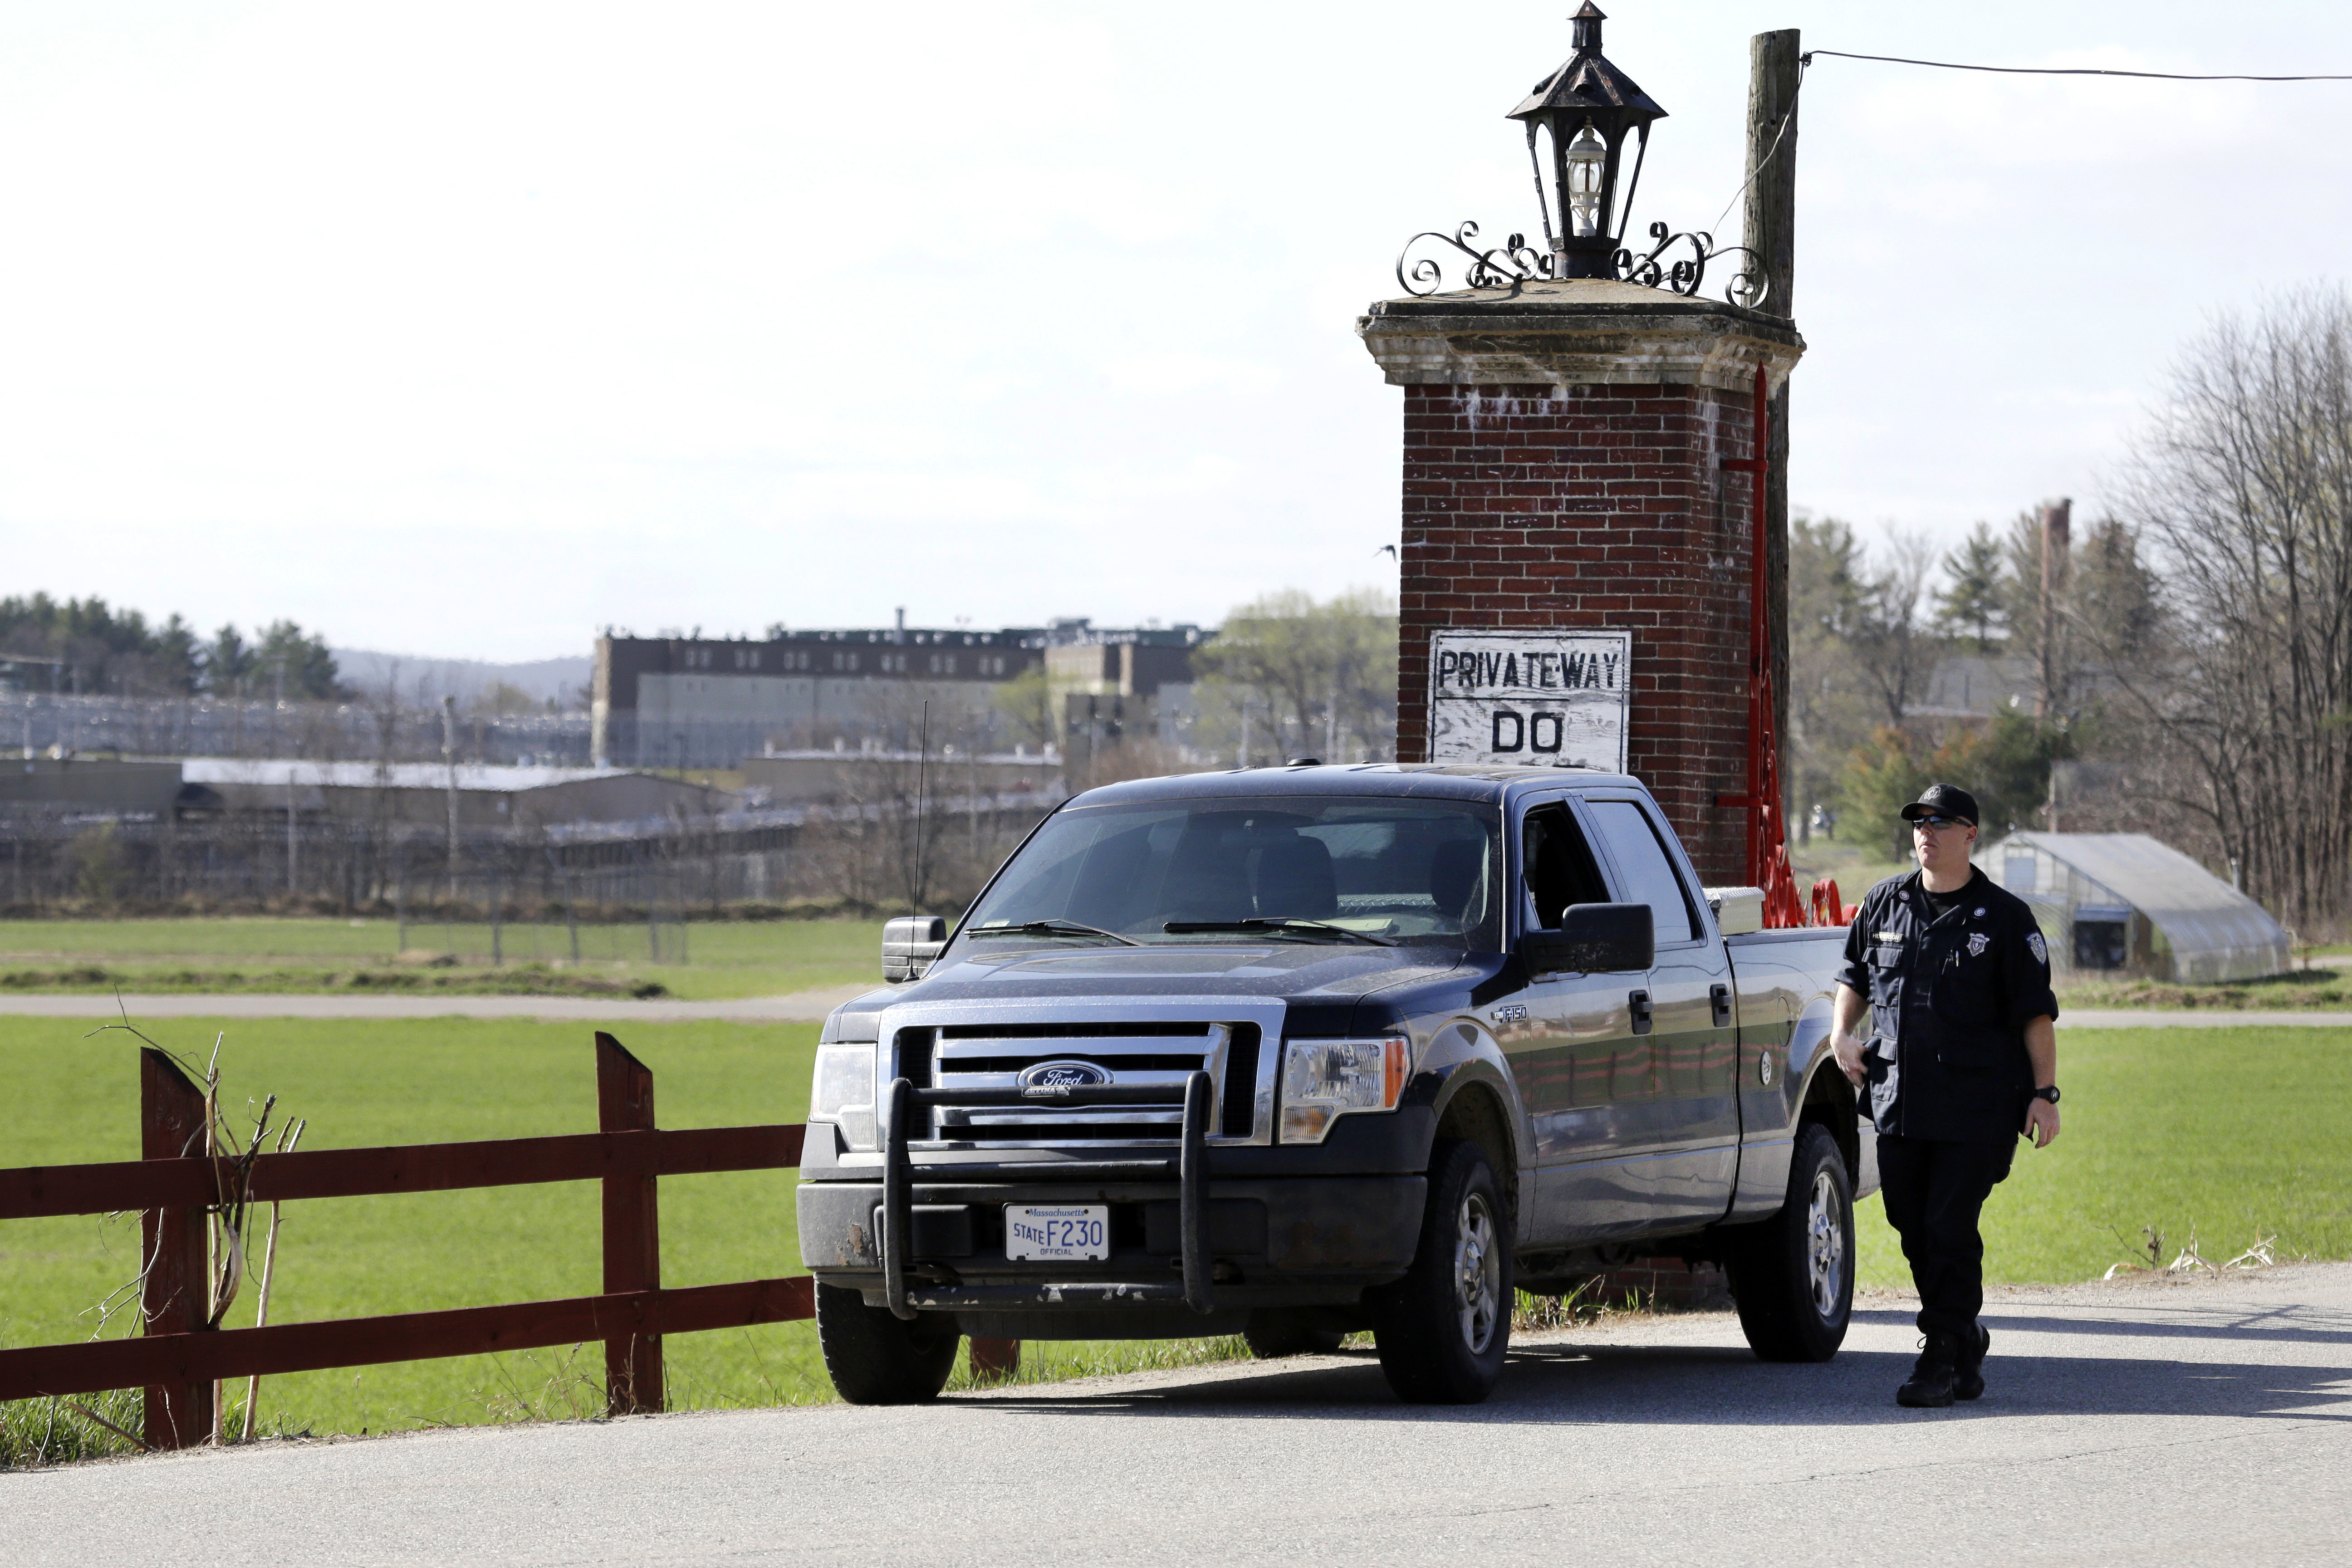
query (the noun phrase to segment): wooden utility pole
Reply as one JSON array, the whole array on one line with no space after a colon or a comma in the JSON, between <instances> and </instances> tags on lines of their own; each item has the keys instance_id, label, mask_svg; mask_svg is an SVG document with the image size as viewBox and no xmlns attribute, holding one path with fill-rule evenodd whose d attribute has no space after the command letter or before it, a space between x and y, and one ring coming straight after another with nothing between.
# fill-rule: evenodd
<instances>
[{"instance_id":1,"label":"wooden utility pole","mask_svg":"<svg viewBox=\"0 0 2352 1568\"><path fill-rule=\"evenodd\" d=\"M2042 559L2039 611L2039 716L2048 720L2059 717L2064 699L2063 609L2071 556L2071 499L2062 499L2042 503L2039 518Z\"/></svg>"},{"instance_id":2,"label":"wooden utility pole","mask_svg":"<svg viewBox=\"0 0 2352 1568\"><path fill-rule=\"evenodd\" d=\"M1747 177L1743 244L1748 247L1747 270L1759 271L1768 288L1758 308L1770 315L1793 320L1794 171L1798 135L1797 103L1801 73L1799 29L1759 33L1751 38L1751 79L1748 110ZM1766 504L1768 597L1769 605L1775 735L1785 748L1789 736L1789 531L1787 462L1790 449L1790 391L1786 383L1770 399ZM1794 769L1780 769L1784 795L1797 775ZM1804 811L1811 803L1782 801L1784 808Z\"/></svg>"},{"instance_id":3,"label":"wooden utility pole","mask_svg":"<svg viewBox=\"0 0 2352 1568\"><path fill-rule=\"evenodd\" d=\"M2038 716L2046 723L2064 724L2068 686L2064 614L2071 555L2071 499L2044 502L2040 509L2041 567ZM2052 764L2046 809L2046 831L2061 832L2060 774L2056 762Z\"/></svg>"}]
</instances>

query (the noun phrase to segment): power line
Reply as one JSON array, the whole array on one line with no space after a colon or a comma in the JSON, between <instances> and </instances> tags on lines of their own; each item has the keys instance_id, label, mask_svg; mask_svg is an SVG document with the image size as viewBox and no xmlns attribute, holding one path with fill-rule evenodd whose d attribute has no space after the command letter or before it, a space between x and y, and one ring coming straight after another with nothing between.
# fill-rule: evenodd
<instances>
[{"instance_id":1,"label":"power line","mask_svg":"<svg viewBox=\"0 0 2352 1568\"><path fill-rule=\"evenodd\" d=\"M2352 74L2310 75L2193 74L2083 68L2018 68L1918 59L1900 57L1886 57L1822 49L1809 51L1801 56L1801 64L1809 63L1816 55L1881 63L1895 63L1938 68L2005 74L2027 74L2065 76L2096 76L2188 81L2244 81L2273 83L2308 81L2352 81Z\"/></svg>"}]
</instances>

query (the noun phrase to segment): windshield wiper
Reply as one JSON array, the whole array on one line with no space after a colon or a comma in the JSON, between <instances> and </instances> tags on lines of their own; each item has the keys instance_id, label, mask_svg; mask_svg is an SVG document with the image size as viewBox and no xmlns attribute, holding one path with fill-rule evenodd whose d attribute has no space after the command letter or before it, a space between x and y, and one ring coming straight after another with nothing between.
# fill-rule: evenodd
<instances>
[{"instance_id":1,"label":"windshield wiper","mask_svg":"<svg viewBox=\"0 0 2352 1568\"><path fill-rule=\"evenodd\" d=\"M971 930L963 934L971 938L1012 935L1097 937L1123 945L1143 945L1135 940L1109 931L1079 922L1058 919L1046 919L1012 924L993 924Z\"/></svg>"},{"instance_id":2,"label":"windshield wiper","mask_svg":"<svg viewBox=\"0 0 2352 1568\"><path fill-rule=\"evenodd\" d=\"M1388 939L1319 921L1299 918L1258 918L1224 921L1167 921L1161 929L1172 934L1220 931L1260 931L1271 934L1321 934L1368 944L1388 946L1397 945Z\"/></svg>"}]
</instances>

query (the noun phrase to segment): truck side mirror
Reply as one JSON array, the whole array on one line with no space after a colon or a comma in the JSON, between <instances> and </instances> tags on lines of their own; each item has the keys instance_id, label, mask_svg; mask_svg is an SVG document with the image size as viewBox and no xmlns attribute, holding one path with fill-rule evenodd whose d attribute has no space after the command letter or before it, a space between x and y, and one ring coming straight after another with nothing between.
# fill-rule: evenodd
<instances>
[{"instance_id":1,"label":"truck side mirror","mask_svg":"<svg viewBox=\"0 0 2352 1568\"><path fill-rule=\"evenodd\" d=\"M932 914L893 918L886 922L881 949L883 977L887 984L898 984L922 978L940 952L948 939L948 923L945 918Z\"/></svg>"},{"instance_id":2,"label":"truck side mirror","mask_svg":"<svg viewBox=\"0 0 2352 1568\"><path fill-rule=\"evenodd\" d=\"M1615 973L1648 970L1654 960L1654 915L1647 903L1585 903L1567 906L1557 930L1530 931L1523 934L1518 950L1534 973Z\"/></svg>"}]
</instances>

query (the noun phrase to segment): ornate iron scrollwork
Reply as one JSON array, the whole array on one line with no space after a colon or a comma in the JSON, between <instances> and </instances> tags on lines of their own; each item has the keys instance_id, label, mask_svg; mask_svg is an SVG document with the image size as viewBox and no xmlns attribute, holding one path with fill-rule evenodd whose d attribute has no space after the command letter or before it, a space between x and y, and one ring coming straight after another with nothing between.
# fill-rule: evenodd
<instances>
[{"instance_id":1,"label":"ornate iron scrollwork","mask_svg":"<svg viewBox=\"0 0 2352 1568\"><path fill-rule=\"evenodd\" d=\"M1717 247L1706 231L1674 232L1664 221L1650 225L1651 248L1641 254L1621 247L1611 261L1617 279L1689 298L1697 295L1711 262L1736 255L1747 259L1730 277L1724 294L1728 303L1751 310L1763 305L1769 287L1755 255L1746 247ZM1474 292L1500 289L1507 297L1517 294L1525 284L1555 277L1556 257L1529 247L1523 234L1512 233L1502 246L1482 249L1475 244L1479 226L1465 221L1451 236L1432 230L1412 237L1397 258L1396 278L1408 295L1423 299L1439 291L1445 280L1444 255L1413 257L1414 247L1427 240L1450 248L1462 258L1462 288ZM1669 258L1667 253L1678 246L1687 247L1687 254Z\"/></svg>"},{"instance_id":2,"label":"ornate iron scrollwork","mask_svg":"<svg viewBox=\"0 0 2352 1568\"><path fill-rule=\"evenodd\" d=\"M1717 258L1737 255L1748 258L1748 263L1733 274L1725 289L1726 301L1748 310L1761 306L1769 291L1769 279L1763 275L1753 252L1745 247L1716 247L1711 234L1704 231L1675 232L1663 221L1650 225L1651 250L1637 257L1630 248L1620 248L1612 258L1612 267L1621 279L1648 287L1660 288L1684 297L1695 297L1703 284L1708 265ZM1688 255L1669 260L1662 259L1677 244L1688 247Z\"/></svg>"},{"instance_id":3,"label":"ornate iron scrollwork","mask_svg":"<svg viewBox=\"0 0 2352 1568\"><path fill-rule=\"evenodd\" d=\"M1439 258L1425 256L1409 262L1414 247L1423 240L1434 240L1469 258L1464 272L1464 287L1474 291L1496 289L1515 295L1523 283L1552 276L1553 258L1527 246L1524 234L1513 233L1502 246L1482 250L1471 243L1480 232L1476 223L1465 221L1452 236L1430 230L1412 237L1397 259L1396 273L1400 285L1413 298L1426 297L1438 291L1444 281L1444 267Z\"/></svg>"}]
</instances>

